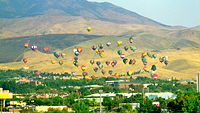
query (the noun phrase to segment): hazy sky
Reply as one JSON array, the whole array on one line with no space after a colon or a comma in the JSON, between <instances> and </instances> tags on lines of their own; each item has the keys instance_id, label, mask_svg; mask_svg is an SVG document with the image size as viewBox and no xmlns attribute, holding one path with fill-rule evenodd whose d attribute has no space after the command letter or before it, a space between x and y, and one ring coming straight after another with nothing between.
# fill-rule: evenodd
<instances>
[{"instance_id":1,"label":"hazy sky","mask_svg":"<svg viewBox=\"0 0 200 113\"><path fill-rule=\"evenodd\" d=\"M139 14L157 21L167 25L172 25L174 26L179 25L186 26L190 27L200 25L200 0L89 0L87 1L105 2L109 2L122 7L126 9L130 10Z\"/></svg>"}]
</instances>

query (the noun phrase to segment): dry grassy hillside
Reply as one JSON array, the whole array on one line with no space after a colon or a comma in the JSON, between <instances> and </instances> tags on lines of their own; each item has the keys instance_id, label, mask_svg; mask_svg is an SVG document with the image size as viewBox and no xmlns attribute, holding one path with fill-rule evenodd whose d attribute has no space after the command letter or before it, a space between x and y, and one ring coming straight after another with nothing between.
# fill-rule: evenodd
<instances>
[{"instance_id":1,"label":"dry grassy hillside","mask_svg":"<svg viewBox=\"0 0 200 113\"><path fill-rule=\"evenodd\" d=\"M20 18L12 19L0 19L0 37L3 38L13 37L26 36L46 35L47 34L66 34L70 33L73 34L77 34L106 35L120 35L128 33L136 32L140 32L149 31L149 32L156 31L159 33L167 32L169 30L174 30L185 29L183 28L178 28L159 26L148 25L136 24L125 24L113 23L111 22L92 19L87 19L82 17L64 16L37 16L35 17ZM86 29L90 26L93 27L92 32L88 33Z\"/></svg>"},{"instance_id":2,"label":"dry grassy hillside","mask_svg":"<svg viewBox=\"0 0 200 113\"><path fill-rule=\"evenodd\" d=\"M82 73L81 69L80 65L85 65L89 68L85 71L88 72L90 76L91 75L99 76L109 76L108 72L109 70L113 70L113 74L114 73L126 74L127 71L131 71L136 72L142 69L143 65L140 58L142 52L152 51L149 49L139 49L135 52L133 52L129 50L128 52L123 52L126 54L126 58L131 59L129 58L133 58L137 60L137 63L134 65L124 64L118 54L115 52L120 49L122 50L123 46L119 47L114 44L110 48L106 47L105 48L105 56L102 58L97 55L96 54L90 47L92 46L91 41L92 41L94 40L90 40L90 41L88 41L66 49L60 52L66 53L66 54L65 58L61 58L57 59L51 54L47 54L39 52L40 51L35 52L31 51L26 52L24 56L25 57L29 59L29 61L26 65L22 62L17 62L13 63L3 64L0 65L1 69L19 69L19 68L28 66L31 70L36 70L48 72L59 73L69 72L70 73L75 71L77 75ZM197 73L200 69L200 63L199 56L200 58L199 48L186 48L178 50L176 49L171 49L165 50L158 52L151 52L158 54L158 57L165 56L169 56L170 64L167 66L159 62L158 58L154 59L150 58L148 58L148 66L150 69L152 64L157 66L157 74L159 74L159 78L168 78L175 77L178 79L187 79L185 78L192 79L196 79L196 75ZM80 66L78 68L74 66L73 65L73 56L74 58L73 51L72 53L74 47L80 47L84 48L84 50L79 57L79 64ZM96 64L92 65L88 62L92 59L96 61L100 61L103 63L104 67L103 69L107 72L105 75L102 75L101 71L98 71L96 74L93 70L93 68L98 66ZM116 67L107 66L104 62L108 60L111 61L115 60L119 61ZM61 67L58 63L54 64L50 64L52 59L59 61L63 59L64 63ZM133 75L136 76L148 76L150 77L149 73L144 73L146 74ZM129 45L128 42L127 44L123 44L125 45ZM100 42L104 44L104 41Z\"/></svg>"}]
</instances>

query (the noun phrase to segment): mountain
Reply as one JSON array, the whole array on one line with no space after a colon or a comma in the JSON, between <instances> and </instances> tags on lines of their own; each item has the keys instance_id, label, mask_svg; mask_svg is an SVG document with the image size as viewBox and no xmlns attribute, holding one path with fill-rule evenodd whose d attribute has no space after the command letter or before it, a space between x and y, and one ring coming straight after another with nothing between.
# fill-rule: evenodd
<instances>
[{"instance_id":1,"label":"mountain","mask_svg":"<svg viewBox=\"0 0 200 113\"><path fill-rule=\"evenodd\" d=\"M142 24L159 25L163 25L159 23L148 18L142 16L138 14L122 8L106 2L101 3L93 2L89 2L85 0L33 0L0 0L0 18L18 18L29 17L45 15L58 16L78 16L86 18L96 19L104 21L108 21L118 23L127 23Z\"/></svg>"}]
</instances>

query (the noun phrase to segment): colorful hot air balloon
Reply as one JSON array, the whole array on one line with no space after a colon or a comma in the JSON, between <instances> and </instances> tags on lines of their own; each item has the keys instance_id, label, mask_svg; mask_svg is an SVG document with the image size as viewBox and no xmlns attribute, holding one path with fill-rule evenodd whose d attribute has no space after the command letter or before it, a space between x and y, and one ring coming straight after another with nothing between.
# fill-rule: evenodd
<instances>
[{"instance_id":1,"label":"colorful hot air balloon","mask_svg":"<svg viewBox=\"0 0 200 113\"><path fill-rule=\"evenodd\" d=\"M102 63L100 61L96 61L96 63L98 66Z\"/></svg>"},{"instance_id":2,"label":"colorful hot air balloon","mask_svg":"<svg viewBox=\"0 0 200 113\"><path fill-rule=\"evenodd\" d=\"M32 45L31 48L33 51L36 51L37 47L36 45Z\"/></svg>"},{"instance_id":3,"label":"colorful hot air balloon","mask_svg":"<svg viewBox=\"0 0 200 113\"><path fill-rule=\"evenodd\" d=\"M125 46L124 49L126 51L129 49L128 46Z\"/></svg>"},{"instance_id":4,"label":"colorful hot air balloon","mask_svg":"<svg viewBox=\"0 0 200 113\"><path fill-rule=\"evenodd\" d=\"M120 54L120 56L123 60L125 58L125 54Z\"/></svg>"},{"instance_id":5,"label":"colorful hot air balloon","mask_svg":"<svg viewBox=\"0 0 200 113\"><path fill-rule=\"evenodd\" d=\"M79 56L80 54L77 50L74 54L75 56Z\"/></svg>"},{"instance_id":6,"label":"colorful hot air balloon","mask_svg":"<svg viewBox=\"0 0 200 113\"><path fill-rule=\"evenodd\" d=\"M29 44L30 43L25 43L23 44L25 48L28 48Z\"/></svg>"},{"instance_id":7,"label":"colorful hot air balloon","mask_svg":"<svg viewBox=\"0 0 200 113\"><path fill-rule=\"evenodd\" d=\"M123 62L125 65L128 61L128 59L126 58L125 59L124 57Z\"/></svg>"},{"instance_id":8,"label":"colorful hot air balloon","mask_svg":"<svg viewBox=\"0 0 200 113\"><path fill-rule=\"evenodd\" d=\"M60 56L60 54L56 52L53 53L56 58L59 58Z\"/></svg>"},{"instance_id":9,"label":"colorful hot air balloon","mask_svg":"<svg viewBox=\"0 0 200 113\"><path fill-rule=\"evenodd\" d=\"M134 41L134 40L131 36L129 39L130 44L131 43L135 42Z\"/></svg>"},{"instance_id":10,"label":"colorful hot air balloon","mask_svg":"<svg viewBox=\"0 0 200 113\"><path fill-rule=\"evenodd\" d=\"M96 72L97 72L99 68L95 67L93 70Z\"/></svg>"},{"instance_id":11,"label":"colorful hot air balloon","mask_svg":"<svg viewBox=\"0 0 200 113\"><path fill-rule=\"evenodd\" d=\"M77 50L80 54L83 50L83 48L77 48Z\"/></svg>"},{"instance_id":12,"label":"colorful hot air balloon","mask_svg":"<svg viewBox=\"0 0 200 113\"><path fill-rule=\"evenodd\" d=\"M48 47L44 47L43 50L44 52L48 52L49 51Z\"/></svg>"},{"instance_id":13,"label":"colorful hot air balloon","mask_svg":"<svg viewBox=\"0 0 200 113\"><path fill-rule=\"evenodd\" d=\"M90 62L92 65L96 62L94 60L90 60Z\"/></svg>"},{"instance_id":14,"label":"colorful hot air balloon","mask_svg":"<svg viewBox=\"0 0 200 113\"><path fill-rule=\"evenodd\" d=\"M92 47L92 50L96 50L97 48L94 44Z\"/></svg>"},{"instance_id":15,"label":"colorful hot air balloon","mask_svg":"<svg viewBox=\"0 0 200 113\"><path fill-rule=\"evenodd\" d=\"M137 50L138 49L134 46L132 46L129 48L133 51Z\"/></svg>"},{"instance_id":16,"label":"colorful hot air balloon","mask_svg":"<svg viewBox=\"0 0 200 113\"><path fill-rule=\"evenodd\" d=\"M67 55L65 53L61 53L61 57L63 58Z\"/></svg>"},{"instance_id":17,"label":"colorful hot air balloon","mask_svg":"<svg viewBox=\"0 0 200 113\"><path fill-rule=\"evenodd\" d=\"M111 62L110 61L106 61L106 65L109 65Z\"/></svg>"},{"instance_id":18,"label":"colorful hot air balloon","mask_svg":"<svg viewBox=\"0 0 200 113\"><path fill-rule=\"evenodd\" d=\"M103 65L98 65L99 69L103 69Z\"/></svg>"},{"instance_id":19,"label":"colorful hot air balloon","mask_svg":"<svg viewBox=\"0 0 200 113\"><path fill-rule=\"evenodd\" d=\"M135 64L136 62L136 60L134 59L130 59L129 64L132 65L130 64Z\"/></svg>"},{"instance_id":20,"label":"colorful hot air balloon","mask_svg":"<svg viewBox=\"0 0 200 113\"><path fill-rule=\"evenodd\" d=\"M92 27L87 27L87 31L90 32L92 29Z\"/></svg>"},{"instance_id":21,"label":"colorful hot air balloon","mask_svg":"<svg viewBox=\"0 0 200 113\"><path fill-rule=\"evenodd\" d=\"M117 52L119 56L120 55L122 54L122 50L118 50Z\"/></svg>"},{"instance_id":22,"label":"colorful hot air balloon","mask_svg":"<svg viewBox=\"0 0 200 113\"><path fill-rule=\"evenodd\" d=\"M152 56L153 58L157 58L157 54L153 54Z\"/></svg>"},{"instance_id":23,"label":"colorful hot air balloon","mask_svg":"<svg viewBox=\"0 0 200 113\"><path fill-rule=\"evenodd\" d=\"M84 71L88 68L87 67L83 65L84 66L81 66L82 71Z\"/></svg>"},{"instance_id":24,"label":"colorful hot air balloon","mask_svg":"<svg viewBox=\"0 0 200 113\"><path fill-rule=\"evenodd\" d=\"M149 72L149 68L145 66L144 66L143 70L147 72Z\"/></svg>"},{"instance_id":25,"label":"colorful hot air balloon","mask_svg":"<svg viewBox=\"0 0 200 113\"><path fill-rule=\"evenodd\" d=\"M111 76L113 72L114 71L110 70L108 72Z\"/></svg>"},{"instance_id":26,"label":"colorful hot air balloon","mask_svg":"<svg viewBox=\"0 0 200 113\"><path fill-rule=\"evenodd\" d=\"M134 72L128 71L127 74L129 76L131 76L133 73Z\"/></svg>"},{"instance_id":27,"label":"colorful hot air balloon","mask_svg":"<svg viewBox=\"0 0 200 113\"><path fill-rule=\"evenodd\" d=\"M28 62L28 59L27 58L23 58L23 62L26 63Z\"/></svg>"},{"instance_id":28,"label":"colorful hot air balloon","mask_svg":"<svg viewBox=\"0 0 200 113\"><path fill-rule=\"evenodd\" d=\"M87 72L83 72L82 74L85 80L85 77L89 74Z\"/></svg>"}]
</instances>

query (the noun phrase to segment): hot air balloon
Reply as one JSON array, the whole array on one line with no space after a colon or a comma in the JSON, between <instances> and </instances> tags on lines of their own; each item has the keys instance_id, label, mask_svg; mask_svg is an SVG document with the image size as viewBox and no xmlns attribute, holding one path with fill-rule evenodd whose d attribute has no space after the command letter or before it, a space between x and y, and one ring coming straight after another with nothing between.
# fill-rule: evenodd
<instances>
[{"instance_id":1,"label":"hot air balloon","mask_svg":"<svg viewBox=\"0 0 200 113\"><path fill-rule=\"evenodd\" d=\"M23 62L26 63L28 62L28 59L27 58L23 58Z\"/></svg>"},{"instance_id":2,"label":"hot air balloon","mask_svg":"<svg viewBox=\"0 0 200 113\"><path fill-rule=\"evenodd\" d=\"M115 73L114 75L116 78L119 77L119 73Z\"/></svg>"},{"instance_id":3,"label":"hot air balloon","mask_svg":"<svg viewBox=\"0 0 200 113\"><path fill-rule=\"evenodd\" d=\"M99 69L103 69L103 65L98 65Z\"/></svg>"},{"instance_id":4,"label":"hot air balloon","mask_svg":"<svg viewBox=\"0 0 200 113\"><path fill-rule=\"evenodd\" d=\"M65 53L61 53L61 57L63 58L67 55Z\"/></svg>"},{"instance_id":5,"label":"hot air balloon","mask_svg":"<svg viewBox=\"0 0 200 113\"><path fill-rule=\"evenodd\" d=\"M118 50L117 52L119 56L120 55L122 54L122 50Z\"/></svg>"},{"instance_id":6,"label":"hot air balloon","mask_svg":"<svg viewBox=\"0 0 200 113\"><path fill-rule=\"evenodd\" d=\"M141 53L143 54L140 56L145 57L147 56L147 53Z\"/></svg>"},{"instance_id":7,"label":"hot air balloon","mask_svg":"<svg viewBox=\"0 0 200 113\"><path fill-rule=\"evenodd\" d=\"M129 64L135 64L136 62L136 60L134 59L130 59Z\"/></svg>"},{"instance_id":8,"label":"hot air balloon","mask_svg":"<svg viewBox=\"0 0 200 113\"><path fill-rule=\"evenodd\" d=\"M77 72L71 72L71 75L74 76L75 76L75 73Z\"/></svg>"},{"instance_id":9,"label":"hot air balloon","mask_svg":"<svg viewBox=\"0 0 200 113\"><path fill-rule=\"evenodd\" d=\"M162 64L164 62L162 57L160 57L159 60Z\"/></svg>"},{"instance_id":10,"label":"hot air balloon","mask_svg":"<svg viewBox=\"0 0 200 113\"><path fill-rule=\"evenodd\" d=\"M168 65L169 62L167 60L164 62L166 66L167 65Z\"/></svg>"},{"instance_id":11,"label":"hot air balloon","mask_svg":"<svg viewBox=\"0 0 200 113\"><path fill-rule=\"evenodd\" d=\"M87 31L90 32L92 29L92 27L87 27Z\"/></svg>"},{"instance_id":12,"label":"hot air balloon","mask_svg":"<svg viewBox=\"0 0 200 113\"><path fill-rule=\"evenodd\" d=\"M77 50L80 54L83 50L83 48L77 48Z\"/></svg>"},{"instance_id":13,"label":"hot air balloon","mask_svg":"<svg viewBox=\"0 0 200 113\"><path fill-rule=\"evenodd\" d=\"M134 46L132 46L129 48L133 51L137 50L138 49Z\"/></svg>"},{"instance_id":14,"label":"hot air balloon","mask_svg":"<svg viewBox=\"0 0 200 113\"><path fill-rule=\"evenodd\" d=\"M96 61L96 63L98 66L102 63L100 61Z\"/></svg>"},{"instance_id":15,"label":"hot air balloon","mask_svg":"<svg viewBox=\"0 0 200 113\"><path fill-rule=\"evenodd\" d=\"M123 62L125 65L128 61L128 59L126 58L125 59L124 57Z\"/></svg>"},{"instance_id":16,"label":"hot air balloon","mask_svg":"<svg viewBox=\"0 0 200 113\"><path fill-rule=\"evenodd\" d=\"M152 57L152 54L149 52L147 52L147 56L150 57Z\"/></svg>"},{"instance_id":17,"label":"hot air balloon","mask_svg":"<svg viewBox=\"0 0 200 113\"><path fill-rule=\"evenodd\" d=\"M127 74L129 76L131 76L133 73L134 72L128 71Z\"/></svg>"},{"instance_id":18,"label":"hot air balloon","mask_svg":"<svg viewBox=\"0 0 200 113\"><path fill-rule=\"evenodd\" d=\"M156 66L154 65L152 65L151 69L152 71L156 71Z\"/></svg>"},{"instance_id":19,"label":"hot air balloon","mask_svg":"<svg viewBox=\"0 0 200 113\"><path fill-rule=\"evenodd\" d=\"M118 46L122 45L123 42L121 41L117 41Z\"/></svg>"},{"instance_id":20,"label":"hot air balloon","mask_svg":"<svg viewBox=\"0 0 200 113\"><path fill-rule=\"evenodd\" d=\"M74 54L75 56L79 56L80 54L77 50Z\"/></svg>"},{"instance_id":21,"label":"hot air balloon","mask_svg":"<svg viewBox=\"0 0 200 113\"><path fill-rule=\"evenodd\" d=\"M44 52L48 52L49 51L48 47L44 47L43 50Z\"/></svg>"},{"instance_id":22,"label":"hot air balloon","mask_svg":"<svg viewBox=\"0 0 200 113\"><path fill-rule=\"evenodd\" d=\"M125 58L125 54L120 54L120 56L123 60Z\"/></svg>"},{"instance_id":23,"label":"hot air balloon","mask_svg":"<svg viewBox=\"0 0 200 113\"><path fill-rule=\"evenodd\" d=\"M101 49L103 49L103 44L99 44L98 47Z\"/></svg>"},{"instance_id":24,"label":"hot air balloon","mask_svg":"<svg viewBox=\"0 0 200 113\"><path fill-rule=\"evenodd\" d=\"M85 76L89 75L88 74L87 72L83 72L82 74L85 80Z\"/></svg>"},{"instance_id":25,"label":"hot air balloon","mask_svg":"<svg viewBox=\"0 0 200 113\"><path fill-rule=\"evenodd\" d=\"M33 51L36 51L37 47L36 45L32 45L31 48Z\"/></svg>"},{"instance_id":26,"label":"hot air balloon","mask_svg":"<svg viewBox=\"0 0 200 113\"><path fill-rule=\"evenodd\" d=\"M96 62L94 60L90 60L90 62L92 65Z\"/></svg>"},{"instance_id":27,"label":"hot air balloon","mask_svg":"<svg viewBox=\"0 0 200 113\"><path fill-rule=\"evenodd\" d=\"M61 59L59 62L60 65L63 65L63 61Z\"/></svg>"},{"instance_id":28,"label":"hot air balloon","mask_svg":"<svg viewBox=\"0 0 200 113\"><path fill-rule=\"evenodd\" d=\"M111 42L108 42L106 44L108 48L111 44Z\"/></svg>"},{"instance_id":29,"label":"hot air balloon","mask_svg":"<svg viewBox=\"0 0 200 113\"><path fill-rule=\"evenodd\" d=\"M88 68L87 67L83 65L84 66L81 66L82 71L84 71Z\"/></svg>"},{"instance_id":30,"label":"hot air balloon","mask_svg":"<svg viewBox=\"0 0 200 113\"><path fill-rule=\"evenodd\" d=\"M114 71L110 70L108 72L111 76L113 72Z\"/></svg>"},{"instance_id":31,"label":"hot air balloon","mask_svg":"<svg viewBox=\"0 0 200 113\"><path fill-rule=\"evenodd\" d=\"M73 63L77 68L78 66L78 61L73 61Z\"/></svg>"},{"instance_id":32,"label":"hot air balloon","mask_svg":"<svg viewBox=\"0 0 200 113\"><path fill-rule=\"evenodd\" d=\"M152 74L152 78L157 78L158 76L158 74Z\"/></svg>"},{"instance_id":33,"label":"hot air balloon","mask_svg":"<svg viewBox=\"0 0 200 113\"><path fill-rule=\"evenodd\" d=\"M92 50L96 50L97 48L94 44L92 47Z\"/></svg>"},{"instance_id":34,"label":"hot air balloon","mask_svg":"<svg viewBox=\"0 0 200 113\"><path fill-rule=\"evenodd\" d=\"M61 56L56 52L53 53L56 58L59 58Z\"/></svg>"},{"instance_id":35,"label":"hot air balloon","mask_svg":"<svg viewBox=\"0 0 200 113\"><path fill-rule=\"evenodd\" d=\"M157 58L157 54L153 54L152 56L153 58Z\"/></svg>"},{"instance_id":36,"label":"hot air balloon","mask_svg":"<svg viewBox=\"0 0 200 113\"><path fill-rule=\"evenodd\" d=\"M104 52L102 52L98 54L100 55L98 56L103 57L105 55Z\"/></svg>"},{"instance_id":37,"label":"hot air balloon","mask_svg":"<svg viewBox=\"0 0 200 113\"><path fill-rule=\"evenodd\" d=\"M149 72L149 68L145 66L144 66L143 70L147 72Z\"/></svg>"},{"instance_id":38,"label":"hot air balloon","mask_svg":"<svg viewBox=\"0 0 200 113\"><path fill-rule=\"evenodd\" d=\"M106 73L106 72L107 71L103 70L101 71L104 76Z\"/></svg>"},{"instance_id":39,"label":"hot air balloon","mask_svg":"<svg viewBox=\"0 0 200 113\"><path fill-rule=\"evenodd\" d=\"M110 61L106 61L106 65L109 65L111 62Z\"/></svg>"},{"instance_id":40,"label":"hot air balloon","mask_svg":"<svg viewBox=\"0 0 200 113\"><path fill-rule=\"evenodd\" d=\"M129 39L130 44L131 43L135 42L134 41L134 40L131 36Z\"/></svg>"},{"instance_id":41,"label":"hot air balloon","mask_svg":"<svg viewBox=\"0 0 200 113\"><path fill-rule=\"evenodd\" d=\"M28 48L29 44L30 43L25 43L23 44L25 48Z\"/></svg>"},{"instance_id":42,"label":"hot air balloon","mask_svg":"<svg viewBox=\"0 0 200 113\"><path fill-rule=\"evenodd\" d=\"M129 49L128 46L125 46L124 49L126 51Z\"/></svg>"},{"instance_id":43,"label":"hot air balloon","mask_svg":"<svg viewBox=\"0 0 200 113\"><path fill-rule=\"evenodd\" d=\"M55 60L51 60L51 63L54 64L57 62Z\"/></svg>"},{"instance_id":44,"label":"hot air balloon","mask_svg":"<svg viewBox=\"0 0 200 113\"><path fill-rule=\"evenodd\" d=\"M78 57L74 57L74 60L77 61L78 61Z\"/></svg>"},{"instance_id":45,"label":"hot air balloon","mask_svg":"<svg viewBox=\"0 0 200 113\"><path fill-rule=\"evenodd\" d=\"M97 72L99 68L95 67L93 70L96 72Z\"/></svg>"}]
</instances>

